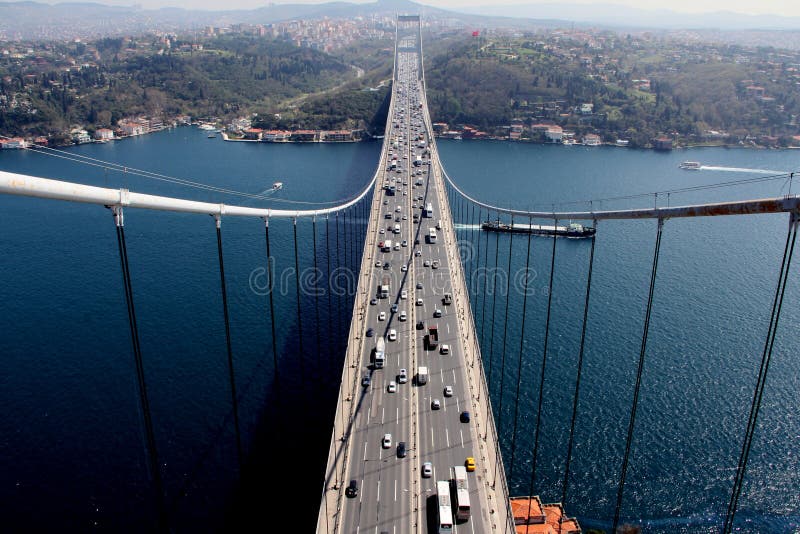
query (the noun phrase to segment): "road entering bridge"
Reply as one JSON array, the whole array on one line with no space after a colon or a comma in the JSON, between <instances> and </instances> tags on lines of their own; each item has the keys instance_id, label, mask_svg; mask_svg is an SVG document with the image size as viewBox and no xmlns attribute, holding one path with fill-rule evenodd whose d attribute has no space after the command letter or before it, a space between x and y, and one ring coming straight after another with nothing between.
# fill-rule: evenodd
<instances>
[{"instance_id":1,"label":"road entering bridge","mask_svg":"<svg viewBox=\"0 0 800 534\"><path fill-rule=\"evenodd\" d=\"M501 532L514 530L508 519L508 495L485 387L466 288L425 96L418 16L399 16L392 97L376 183L349 340L318 522L317 532ZM437 482L446 482L451 494L451 521L437 496ZM456 472L467 471L466 480L456 485Z\"/></svg>"}]
</instances>

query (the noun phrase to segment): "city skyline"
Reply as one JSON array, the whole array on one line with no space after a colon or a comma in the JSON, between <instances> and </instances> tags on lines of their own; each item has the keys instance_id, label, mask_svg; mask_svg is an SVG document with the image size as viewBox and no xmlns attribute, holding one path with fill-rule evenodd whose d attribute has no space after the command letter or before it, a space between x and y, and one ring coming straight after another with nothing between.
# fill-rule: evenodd
<instances>
[{"instance_id":1,"label":"city skyline","mask_svg":"<svg viewBox=\"0 0 800 534\"><path fill-rule=\"evenodd\" d=\"M731 12L748 15L774 15L790 17L800 16L800 3L787 2L783 0L766 0L756 3L746 0L673 0L668 6L655 0L571 0L565 5L610 6L628 7L649 11L671 11L681 13L694 13ZM146 9L156 9L166 7L174 7L186 9L196 9L209 11L239 9L254 9L273 4L316 4L325 3L318 0L231 0L225 3L223 8L218 2L210 0L105 0L96 3L117 6L136 6ZM486 0L425 0L417 3L427 6L457 11L461 8L477 8L492 5ZM533 6L539 4L554 5L553 0L503 0L501 6ZM45 1L40 2L50 5L69 2ZM372 3L364 0L350 0L351 3ZM3 3L12 3L5 0L0 0Z\"/></svg>"}]
</instances>

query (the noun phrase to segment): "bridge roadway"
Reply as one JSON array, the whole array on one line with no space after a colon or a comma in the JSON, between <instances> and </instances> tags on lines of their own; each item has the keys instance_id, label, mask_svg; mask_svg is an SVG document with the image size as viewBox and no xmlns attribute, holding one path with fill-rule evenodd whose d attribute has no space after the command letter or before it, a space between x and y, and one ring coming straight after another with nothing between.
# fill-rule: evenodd
<instances>
[{"instance_id":1,"label":"bridge roadway","mask_svg":"<svg viewBox=\"0 0 800 534\"><path fill-rule=\"evenodd\" d=\"M469 304L455 242L455 236L425 99L418 21L413 31L398 24L393 91L371 212L352 324L318 522L317 532L437 532L436 480L452 480L452 467L465 464L467 457L474 457L478 468L468 474L471 509L469 520L456 522L452 532L509 532L507 512L508 495L502 465L496 465L495 433L482 375ZM385 338L386 359L384 368L374 366L374 351L379 337ZM430 326L438 326L439 348L426 351L425 336ZM378 287L386 276L389 280L389 298L378 297ZM419 367L428 367L427 384L419 383ZM358 486L357 496L348 495L346 489L352 479ZM423 463L431 462L432 476L423 475ZM398 451L400 441L406 444L407 455L402 458ZM444 293L454 296L451 305L444 304ZM462 422L461 412L470 412L470 422ZM391 444L382 443L385 435L391 436ZM441 354L443 345L449 346L449 354ZM452 387L452 396L445 395L445 387ZM433 241L429 236L432 228L437 234ZM408 381L400 379L404 369Z\"/></svg>"}]
</instances>

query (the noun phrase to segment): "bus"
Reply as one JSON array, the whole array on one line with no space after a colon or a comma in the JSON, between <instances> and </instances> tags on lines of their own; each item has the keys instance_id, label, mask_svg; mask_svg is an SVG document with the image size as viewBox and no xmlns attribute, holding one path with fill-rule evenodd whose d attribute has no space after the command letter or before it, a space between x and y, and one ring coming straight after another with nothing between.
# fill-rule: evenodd
<instances>
[{"instance_id":1,"label":"bus","mask_svg":"<svg viewBox=\"0 0 800 534\"><path fill-rule=\"evenodd\" d=\"M430 228L428 234L428 242L432 244L432 243L436 243L437 237L437 233L435 229L436 228Z\"/></svg>"},{"instance_id":2,"label":"bus","mask_svg":"<svg viewBox=\"0 0 800 534\"><path fill-rule=\"evenodd\" d=\"M433 212L432 203L427 203L423 211L423 217L430 218L432 218L433 214Z\"/></svg>"},{"instance_id":3,"label":"bus","mask_svg":"<svg viewBox=\"0 0 800 534\"><path fill-rule=\"evenodd\" d=\"M438 511L437 515L438 533L441 534L451 534L453 531L453 522L449 483L448 481L437 481L437 497Z\"/></svg>"},{"instance_id":4,"label":"bus","mask_svg":"<svg viewBox=\"0 0 800 534\"><path fill-rule=\"evenodd\" d=\"M470 514L469 492L466 467L460 465L454 466L453 471L454 476L453 483L456 497L455 502L455 518L459 521L465 521L469 520Z\"/></svg>"}]
</instances>

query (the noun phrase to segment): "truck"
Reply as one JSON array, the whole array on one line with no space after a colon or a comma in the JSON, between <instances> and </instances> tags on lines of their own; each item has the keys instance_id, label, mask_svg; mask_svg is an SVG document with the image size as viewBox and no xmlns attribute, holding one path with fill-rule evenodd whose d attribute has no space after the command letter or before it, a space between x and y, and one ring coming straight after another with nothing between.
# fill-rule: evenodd
<instances>
[{"instance_id":1,"label":"truck","mask_svg":"<svg viewBox=\"0 0 800 534\"><path fill-rule=\"evenodd\" d=\"M438 325L434 325L429 327L428 332L425 339L428 350L435 350L438 346Z\"/></svg>"},{"instance_id":2,"label":"truck","mask_svg":"<svg viewBox=\"0 0 800 534\"><path fill-rule=\"evenodd\" d=\"M418 367L417 380L417 385L423 385L427 383L428 379L428 368L425 366Z\"/></svg>"},{"instance_id":3,"label":"truck","mask_svg":"<svg viewBox=\"0 0 800 534\"><path fill-rule=\"evenodd\" d=\"M445 293L443 299L444 306L445 305L450 305L452 302L452 295L449 293Z\"/></svg>"},{"instance_id":4,"label":"truck","mask_svg":"<svg viewBox=\"0 0 800 534\"><path fill-rule=\"evenodd\" d=\"M380 369L384 367L385 357L385 341L383 337L378 337L374 353L373 363L375 369Z\"/></svg>"},{"instance_id":5,"label":"truck","mask_svg":"<svg viewBox=\"0 0 800 534\"><path fill-rule=\"evenodd\" d=\"M389 295L390 277L389 275L384 275L379 286L378 290L378 294L379 298L388 298Z\"/></svg>"},{"instance_id":6,"label":"truck","mask_svg":"<svg viewBox=\"0 0 800 534\"><path fill-rule=\"evenodd\" d=\"M390 240L385 240L382 249L383 252L390 252L392 249L392 241Z\"/></svg>"}]
</instances>

